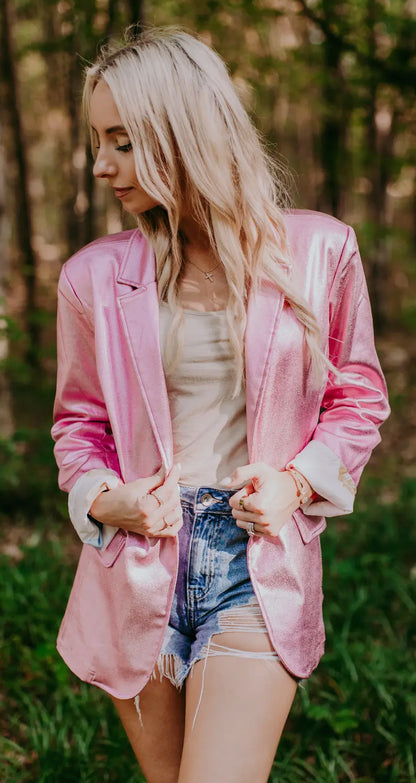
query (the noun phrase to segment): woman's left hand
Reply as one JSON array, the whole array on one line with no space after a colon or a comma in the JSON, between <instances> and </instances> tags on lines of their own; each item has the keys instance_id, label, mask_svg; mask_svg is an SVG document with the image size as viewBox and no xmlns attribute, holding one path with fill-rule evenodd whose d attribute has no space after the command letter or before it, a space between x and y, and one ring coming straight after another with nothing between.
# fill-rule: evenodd
<instances>
[{"instance_id":1,"label":"woman's left hand","mask_svg":"<svg viewBox=\"0 0 416 783\"><path fill-rule=\"evenodd\" d=\"M225 488L244 487L230 497L229 502L238 527L248 529L248 523L254 523L254 535L277 537L282 528L300 504L295 481L288 471L279 471L264 463L255 463L237 468L232 474L221 482ZM244 509L239 501L243 501Z\"/></svg>"}]
</instances>

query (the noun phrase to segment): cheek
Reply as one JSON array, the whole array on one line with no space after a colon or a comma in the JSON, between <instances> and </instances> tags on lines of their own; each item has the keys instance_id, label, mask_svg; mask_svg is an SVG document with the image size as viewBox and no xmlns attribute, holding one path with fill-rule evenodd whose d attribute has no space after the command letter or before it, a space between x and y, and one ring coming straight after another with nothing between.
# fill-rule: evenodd
<instances>
[{"instance_id":1,"label":"cheek","mask_svg":"<svg viewBox=\"0 0 416 783\"><path fill-rule=\"evenodd\" d=\"M127 177L129 182L135 189L137 194L141 194L147 198L151 198L147 194L137 176L136 171L134 165L129 164L128 171L126 170Z\"/></svg>"},{"instance_id":2,"label":"cheek","mask_svg":"<svg viewBox=\"0 0 416 783\"><path fill-rule=\"evenodd\" d=\"M125 173L130 183L136 187L140 187L137 177L133 159L129 157L125 164Z\"/></svg>"},{"instance_id":3,"label":"cheek","mask_svg":"<svg viewBox=\"0 0 416 783\"><path fill-rule=\"evenodd\" d=\"M137 176L134 164L134 161L129 160L124 170L124 177L129 184L134 187L134 192L132 192L130 196L123 201L124 207L127 211L138 214L151 209L159 203L145 191Z\"/></svg>"}]
</instances>

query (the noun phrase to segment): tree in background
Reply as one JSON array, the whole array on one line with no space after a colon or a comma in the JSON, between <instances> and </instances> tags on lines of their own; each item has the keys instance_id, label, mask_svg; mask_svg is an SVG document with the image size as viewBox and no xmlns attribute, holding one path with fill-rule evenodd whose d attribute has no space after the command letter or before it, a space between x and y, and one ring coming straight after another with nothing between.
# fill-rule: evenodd
<instances>
[{"instance_id":1,"label":"tree in background","mask_svg":"<svg viewBox=\"0 0 416 783\"><path fill-rule=\"evenodd\" d=\"M37 309L53 309L55 283L60 263L72 252L99 234L122 228L119 206L93 181L89 141L79 112L83 65L94 58L98 44L132 23L177 24L198 33L221 52L248 109L254 116L273 154L287 160L296 173L296 205L325 210L360 227L360 237L367 261L377 327L381 329L386 322L400 325L400 308L408 295L405 286L412 282L412 270L404 257L415 234L416 178L415 151L411 133L415 123L414 88L416 81L416 10L410 0L261 0L200 0L195 5L183 0L162 0L156 3L118 0L16 0L7 38L15 47L14 57L3 47L2 103L8 118L3 145L14 164L7 167L7 193L18 190L19 198L7 199L6 216L14 227L9 278L14 283L9 308L20 315L34 307L35 285ZM33 345L38 336L29 333L29 345ZM3 15L9 0L1 0ZM406 300L410 315L414 305Z\"/></svg>"},{"instance_id":2,"label":"tree in background","mask_svg":"<svg viewBox=\"0 0 416 783\"><path fill-rule=\"evenodd\" d=\"M415 231L411 203L407 202L403 215L403 200L399 212L395 210L393 201L411 194L414 187L414 143L412 133L415 123L414 101L416 85L416 20L414 3L397 0L388 3L383 0L361 0L357 2L329 3L325 0L313 4L303 0L295 0L300 12L322 36L325 51L329 48L336 53L338 64L344 62L344 72L348 77L349 104L353 110L350 129L356 139L355 145L350 142L344 158L352 158L356 173L356 189L364 195L364 214L358 222L365 224L368 237L367 259L375 325L379 332L388 321L388 300L386 295L391 277L389 262L393 223L407 230L413 238ZM330 92L342 94L346 79L339 79L326 68L324 72L331 83ZM334 180L333 172L324 165L326 189ZM331 112L331 101L324 100L323 105ZM342 165L340 161L335 168L341 173ZM328 157L332 161L336 155L333 151Z\"/></svg>"},{"instance_id":3,"label":"tree in background","mask_svg":"<svg viewBox=\"0 0 416 783\"><path fill-rule=\"evenodd\" d=\"M30 201L27 161L27 149L22 124L19 87L16 63L14 54L12 6L8 0L0 0L0 25L1 33L0 78L2 105L9 124L10 132L9 153L2 147L1 156L4 161L10 157L14 159L16 168L15 179L16 207L16 246L21 262L22 276L25 286L25 314L27 337L28 335L26 357L30 364L37 364L37 348L39 333L36 317L36 258L32 243L33 233L31 199ZM2 263L7 265L7 255ZM4 141L2 136L0 143Z\"/></svg>"},{"instance_id":4,"label":"tree in background","mask_svg":"<svg viewBox=\"0 0 416 783\"><path fill-rule=\"evenodd\" d=\"M143 20L143 4L141 0L101 2L97 0L41 0L37 2L0 0L1 28L1 49L0 104L6 121L0 143L0 155L7 161L5 189L7 193L4 220L9 229L2 234L5 240L1 276L7 290L12 312L24 320L26 336L26 360L35 367L39 362L42 312L49 304L48 281L52 264L56 264L52 280L56 278L60 260L95 237L95 215L102 209L99 198L95 201L90 149L80 111L80 99L83 64L93 59L99 42L133 22L139 27Z\"/></svg>"}]
</instances>

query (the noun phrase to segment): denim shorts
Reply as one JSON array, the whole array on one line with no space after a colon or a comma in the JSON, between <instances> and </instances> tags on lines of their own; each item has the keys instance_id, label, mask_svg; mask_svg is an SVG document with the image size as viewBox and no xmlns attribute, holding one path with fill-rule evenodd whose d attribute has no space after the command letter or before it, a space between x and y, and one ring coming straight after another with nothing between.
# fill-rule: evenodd
<instances>
[{"instance_id":1,"label":"denim shorts","mask_svg":"<svg viewBox=\"0 0 416 783\"><path fill-rule=\"evenodd\" d=\"M247 561L247 531L236 526L228 499L235 492L213 488L182 486L180 490L183 518L183 526L179 532L179 562L178 575L169 622L158 663L159 673L168 677L177 687L181 686L195 662L206 657L210 650L212 636L227 630L244 630L268 633L249 576ZM227 619L240 617L234 610L239 607L250 607L248 621L227 624ZM245 656L278 658L275 652L254 653L246 652ZM212 645L212 650L221 645Z\"/></svg>"}]
</instances>

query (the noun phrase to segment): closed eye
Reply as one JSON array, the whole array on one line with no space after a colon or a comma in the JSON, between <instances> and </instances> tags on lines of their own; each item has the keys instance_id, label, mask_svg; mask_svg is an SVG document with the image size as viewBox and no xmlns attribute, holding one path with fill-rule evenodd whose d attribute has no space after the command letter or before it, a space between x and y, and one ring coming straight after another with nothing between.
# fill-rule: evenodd
<instances>
[{"instance_id":1,"label":"closed eye","mask_svg":"<svg viewBox=\"0 0 416 783\"><path fill-rule=\"evenodd\" d=\"M126 153L132 150L132 145L130 142L124 145L120 145L116 147L116 150L122 152Z\"/></svg>"}]
</instances>

